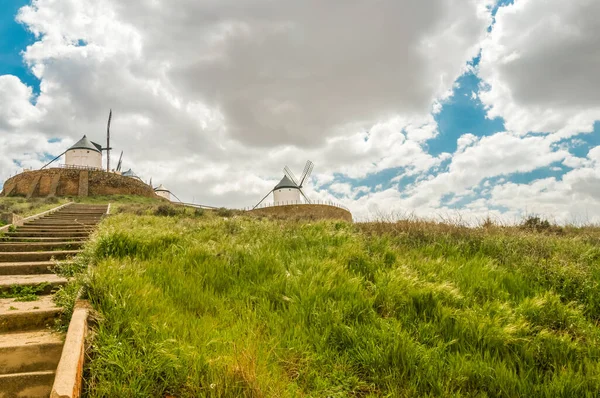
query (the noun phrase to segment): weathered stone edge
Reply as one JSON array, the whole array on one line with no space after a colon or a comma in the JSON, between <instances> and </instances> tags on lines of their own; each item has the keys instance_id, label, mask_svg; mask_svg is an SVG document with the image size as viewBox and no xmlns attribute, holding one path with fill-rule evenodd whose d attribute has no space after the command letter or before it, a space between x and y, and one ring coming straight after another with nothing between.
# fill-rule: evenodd
<instances>
[{"instance_id":1,"label":"weathered stone edge","mask_svg":"<svg viewBox=\"0 0 600 398\"><path fill-rule=\"evenodd\" d=\"M56 372L55 380L53 386L50 398L74 398L81 396L82 378L85 350L85 340L87 333L87 324L89 312L89 303L84 300L77 300L75 307L68 329L61 357Z\"/></svg>"},{"instance_id":2,"label":"weathered stone edge","mask_svg":"<svg viewBox=\"0 0 600 398\"><path fill-rule=\"evenodd\" d=\"M34 220L36 219L52 213L70 205L74 203L72 202L68 202L68 203L61 205L57 207L38 214L31 216L28 217L21 220L20 223L23 223ZM3 232L9 229L13 224L8 224L8 225L1 227L0 228L0 232Z\"/></svg>"}]
</instances>

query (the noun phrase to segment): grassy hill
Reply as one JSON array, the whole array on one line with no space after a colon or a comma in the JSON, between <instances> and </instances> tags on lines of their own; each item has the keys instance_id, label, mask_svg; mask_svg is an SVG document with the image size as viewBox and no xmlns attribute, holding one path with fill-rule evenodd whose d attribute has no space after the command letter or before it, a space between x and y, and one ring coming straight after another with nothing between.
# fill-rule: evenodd
<instances>
[{"instance_id":1,"label":"grassy hill","mask_svg":"<svg viewBox=\"0 0 600 398\"><path fill-rule=\"evenodd\" d=\"M79 261L82 266L93 264L78 277L97 312L91 351L86 372L88 397L242 397L408 397L431 396L549 397L597 396L600 392L600 289L600 230L551 228L534 222L529 228L468 228L412 221L393 223L349 224L342 222L287 222L241 217L225 213L177 210L129 204L105 221Z\"/></svg>"}]
</instances>

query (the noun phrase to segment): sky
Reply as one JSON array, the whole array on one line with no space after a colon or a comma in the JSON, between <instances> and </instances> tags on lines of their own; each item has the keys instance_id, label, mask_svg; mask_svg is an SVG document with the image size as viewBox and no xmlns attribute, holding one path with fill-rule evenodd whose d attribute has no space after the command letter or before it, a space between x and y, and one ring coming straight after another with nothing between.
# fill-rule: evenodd
<instances>
[{"instance_id":1,"label":"sky","mask_svg":"<svg viewBox=\"0 0 600 398\"><path fill-rule=\"evenodd\" d=\"M316 165L304 192L312 199L337 202L350 208L356 220L413 216L479 222L487 218L510 224L532 214L562 223L600 223L600 22L600 2L593 0L377 0L303 0L177 0L3 0L0 23L0 184L25 168L38 168L85 135L103 144L109 108L113 110L111 137L114 161L123 150L123 166L157 185L161 183L183 200L207 205L242 208L254 205L280 181L286 164L298 175L309 158Z\"/></svg>"}]
</instances>

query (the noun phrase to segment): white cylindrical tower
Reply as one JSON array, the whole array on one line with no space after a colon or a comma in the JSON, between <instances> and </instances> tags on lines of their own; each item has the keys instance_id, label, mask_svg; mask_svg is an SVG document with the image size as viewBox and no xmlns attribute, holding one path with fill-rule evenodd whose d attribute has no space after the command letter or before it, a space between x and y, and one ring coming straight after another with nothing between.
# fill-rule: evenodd
<instances>
[{"instance_id":1,"label":"white cylindrical tower","mask_svg":"<svg viewBox=\"0 0 600 398\"><path fill-rule=\"evenodd\" d=\"M65 164L69 166L74 166L94 168L102 169L102 159L101 146L93 143L85 136L65 152Z\"/></svg>"},{"instance_id":2,"label":"white cylindrical tower","mask_svg":"<svg viewBox=\"0 0 600 398\"><path fill-rule=\"evenodd\" d=\"M275 205L297 204L301 203L300 194L300 190L298 186L285 175L282 180L277 184L273 190L274 202Z\"/></svg>"},{"instance_id":3,"label":"white cylindrical tower","mask_svg":"<svg viewBox=\"0 0 600 398\"><path fill-rule=\"evenodd\" d=\"M168 190L161 184L160 186L155 189L155 194L170 201L171 199L171 195L169 190Z\"/></svg>"}]
</instances>

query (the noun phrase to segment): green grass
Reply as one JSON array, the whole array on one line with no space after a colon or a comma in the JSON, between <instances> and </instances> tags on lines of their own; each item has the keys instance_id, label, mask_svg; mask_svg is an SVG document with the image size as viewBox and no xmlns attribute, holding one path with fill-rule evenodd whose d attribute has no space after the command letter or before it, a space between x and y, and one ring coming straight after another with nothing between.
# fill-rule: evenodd
<instances>
[{"instance_id":1,"label":"green grass","mask_svg":"<svg viewBox=\"0 0 600 398\"><path fill-rule=\"evenodd\" d=\"M20 197L0 197L0 213L13 213L23 217L31 216L52 209L70 201L70 198L34 198L28 199ZM0 226L5 225L1 219L0 221Z\"/></svg>"},{"instance_id":2,"label":"green grass","mask_svg":"<svg viewBox=\"0 0 600 398\"><path fill-rule=\"evenodd\" d=\"M24 302L35 301L39 300L39 294L44 291L49 287L49 283L42 283L32 286L13 285L7 290L0 293L0 298L12 298L16 301Z\"/></svg>"},{"instance_id":3,"label":"green grass","mask_svg":"<svg viewBox=\"0 0 600 398\"><path fill-rule=\"evenodd\" d=\"M591 397L600 395L600 289L600 232L596 229L565 228L542 232L519 228L467 228L418 222L351 224L340 222L279 222L239 217L224 219L209 211L201 215L177 214L173 217L117 214L105 221L85 252L85 261L95 265L79 278L96 311L92 348L86 371L86 389L88 397L416 397L427 396L528 397Z\"/></svg>"}]
</instances>

